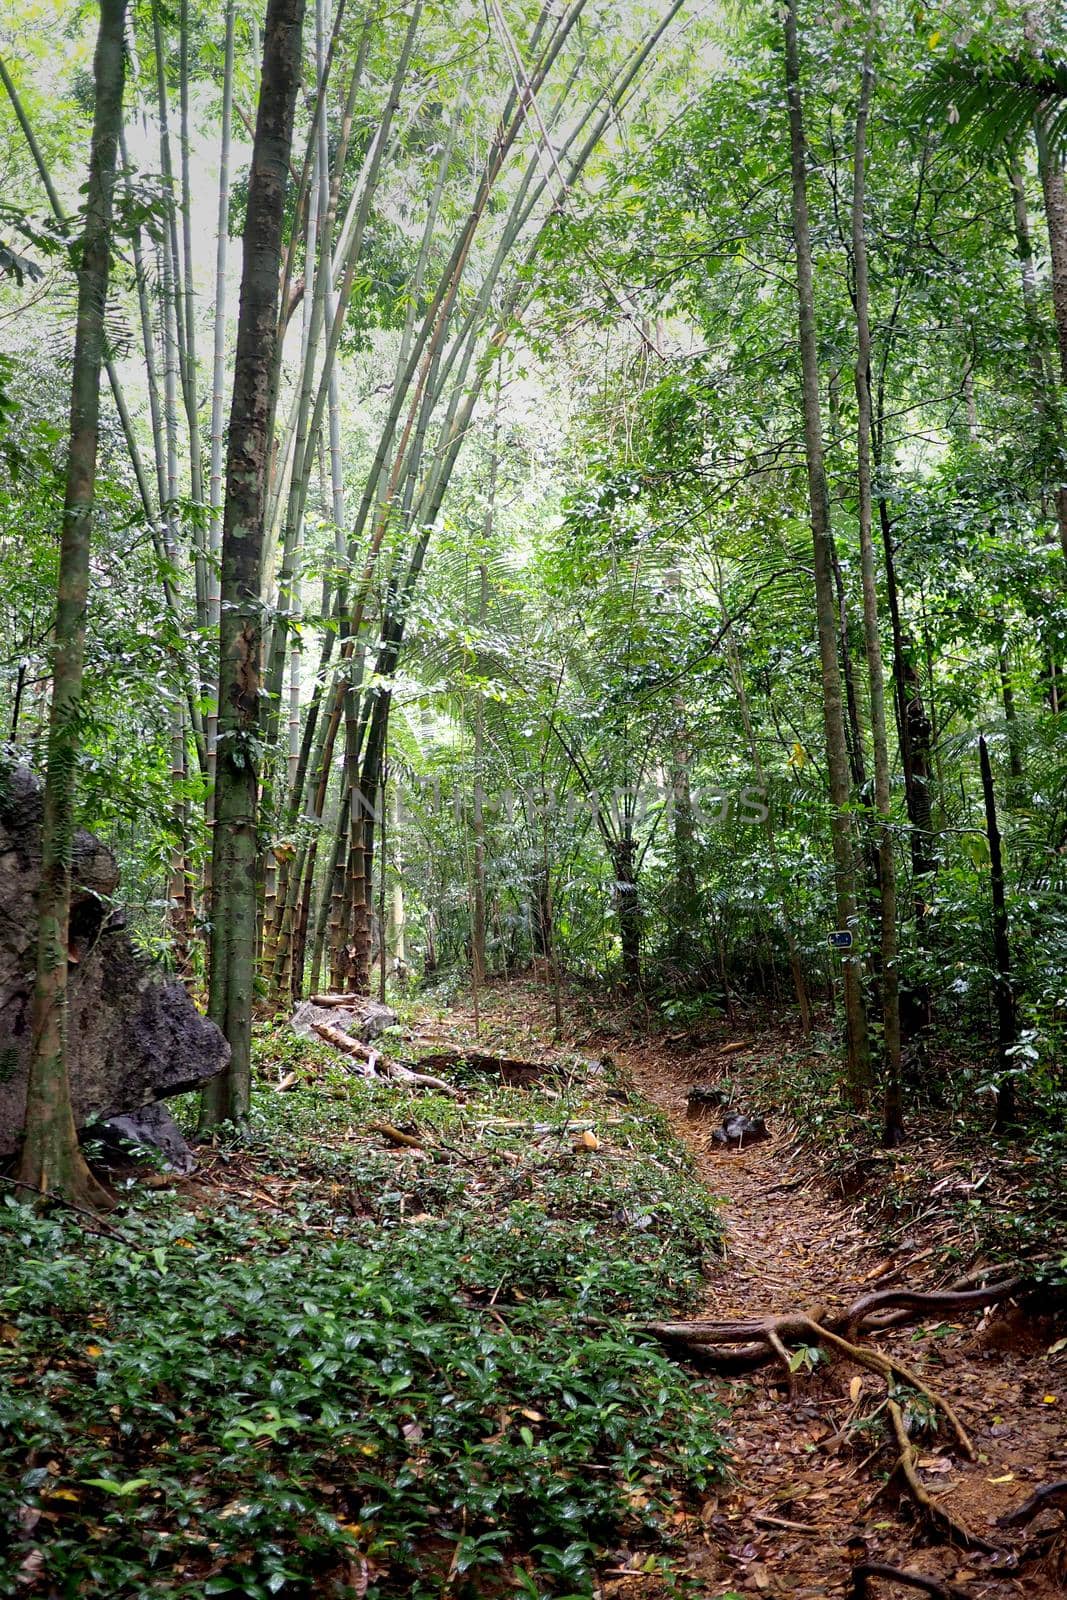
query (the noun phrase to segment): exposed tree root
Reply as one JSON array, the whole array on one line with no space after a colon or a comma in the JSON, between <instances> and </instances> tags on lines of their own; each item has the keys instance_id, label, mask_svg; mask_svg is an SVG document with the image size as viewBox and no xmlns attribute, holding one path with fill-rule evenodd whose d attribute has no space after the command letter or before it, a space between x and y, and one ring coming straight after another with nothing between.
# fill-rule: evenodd
<instances>
[{"instance_id":1,"label":"exposed tree root","mask_svg":"<svg viewBox=\"0 0 1067 1600\"><path fill-rule=\"evenodd\" d=\"M706 1363L722 1367L756 1365L776 1358L792 1377L787 1343L796 1340L828 1346L849 1360L881 1375L888 1384L896 1379L919 1391L947 1419L967 1459L975 1459L973 1446L950 1404L899 1361L855 1343L865 1323L876 1333L908 1324L919 1314L952 1313L997 1303L1033 1283L1042 1263L1034 1263L1022 1268L995 1267L970 1273L944 1289L925 1291L898 1288L876 1291L861 1297L844 1311L833 1312L819 1308L777 1316L726 1322L704 1320L646 1323L641 1328L668 1344L685 1348ZM994 1282L977 1285L977 1279L993 1276Z\"/></svg>"},{"instance_id":2,"label":"exposed tree root","mask_svg":"<svg viewBox=\"0 0 1067 1600\"><path fill-rule=\"evenodd\" d=\"M859 1299L848 1311L845 1331L848 1338L853 1339L865 1322L879 1312L890 1310L905 1310L908 1316L881 1318L876 1326L884 1328L899 1325L912 1319L910 1312L952 1312L981 1307L1005 1298L1020 1288L1025 1280L1016 1274L990 1285L967 1290L952 1290L920 1292L906 1289L890 1289L874 1292Z\"/></svg>"},{"instance_id":3,"label":"exposed tree root","mask_svg":"<svg viewBox=\"0 0 1067 1600\"><path fill-rule=\"evenodd\" d=\"M914 1313L946 1312L951 1313L997 1303L1029 1285L1042 1263L1028 1265L1026 1272L1004 1267L982 1269L940 1290L921 1291L899 1288L876 1291L857 1299L847 1310L835 1313L823 1309L784 1314L779 1317L726 1322L699 1320L646 1324L646 1330L669 1341L695 1346L706 1359L708 1345L734 1346L763 1341L762 1359L769 1359L766 1332L771 1325L781 1338L803 1336L811 1330L805 1325L815 1322L831 1334L842 1335L851 1343L865 1324L870 1322L876 1331L904 1325L916 1319ZM994 1277L994 1282L971 1288L977 1277Z\"/></svg>"},{"instance_id":4,"label":"exposed tree root","mask_svg":"<svg viewBox=\"0 0 1067 1600\"><path fill-rule=\"evenodd\" d=\"M810 1345L827 1345L852 1362L878 1374L889 1384L894 1380L907 1384L921 1394L946 1418L968 1460L975 1460L974 1446L951 1405L945 1398L930 1388L909 1368L895 1359L847 1340L826 1326L813 1314L791 1314L757 1321L734 1323L656 1323L644 1325L645 1330L668 1342L680 1343L692 1349L704 1359L714 1361L722 1348L740 1344L746 1355L761 1344L782 1363L791 1380L790 1358L785 1341L801 1339Z\"/></svg>"},{"instance_id":5,"label":"exposed tree root","mask_svg":"<svg viewBox=\"0 0 1067 1600\"><path fill-rule=\"evenodd\" d=\"M1000 1528L1026 1526L1043 1510L1051 1508L1067 1512L1067 1480L1062 1480L1039 1487L1018 1509L999 1518L997 1524Z\"/></svg>"},{"instance_id":6,"label":"exposed tree root","mask_svg":"<svg viewBox=\"0 0 1067 1600\"><path fill-rule=\"evenodd\" d=\"M937 1600L969 1600L964 1591L954 1585L907 1570L877 1563L864 1563L853 1570L846 1600L871 1600L873 1579L881 1579L915 1589Z\"/></svg>"},{"instance_id":7,"label":"exposed tree root","mask_svg":"<svg viewBox=\"0 0 1067 1600\"><path fill-rule=\"evenodd\" d=\"M916 1452L909 1438L900 1406L891 1398L888 1403L888 1411L900 1453L894 1475L902 1478L907 1491L927 1520L939 1531L966 1548L976 1549L991 1554L997 1553L997 1547L971 1531L953 1517L930 1495L919 1479L915 1464Z\"/></svg>"},{"instance_id":8,"label":"exposed tree root","mask_svg":"<svg viewBox=\"0 0 1067 1600\"><path fill-rule=\"evenodd\" d=\"M895 1386L900 1383L921 1394L949 1425L965 1458L975 1461L975 1448L949 1400L931 1388L909 1367L890 1356L855 1342L863 1328L875 1333L910 1323L930 1314L951 1314L993 1304L1036 1285L1043 1263L1037 1262L976 1270L941 1290L886 1289L863 1295L844 1311L832 1312L819 1308L745 1320L656 1322L641 1325L646 1332L713 1365L759 1364L775 1359L783 1368L792 1395L795 1359L788 1348L791 1343L826 1347L848 1361L878 1374L886 1382L886 1405L898 1454L889 1482L898 1481L923 1518L943 1537L963 1547L995 1555L999 1549L952 1516L923 1485ZM946 1582L892 1567L867 1562L854 1570L848 1600L867 1600L874 1579L897 1582L943 1600L966 1600L961 1590ZM1026 1526L1043 1508L1067 1509L1067 1479L1039 1488L1017 1511L1000 1518L999 1527Z\"/></svg>"}]
</instances>

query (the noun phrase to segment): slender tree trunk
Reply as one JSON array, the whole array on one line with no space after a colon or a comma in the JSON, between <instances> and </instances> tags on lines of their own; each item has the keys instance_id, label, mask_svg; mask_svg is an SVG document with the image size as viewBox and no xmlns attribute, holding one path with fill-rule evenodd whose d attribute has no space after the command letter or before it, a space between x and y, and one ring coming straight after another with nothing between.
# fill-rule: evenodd
<instances>
[{"instance_id":1,"label":"slender tree trunk","mask_svg":"<svg viewBox=\"0 0 1067 1600\"><path fill-rule=\"evenodd\" d=\"M84 227L78 272L77 314L71 396L69 441L61 539L43 823L36 980L31 1011L31 1047L24 1136L19 1169L20 1181L39 1191L51 1189L74 1203L91 1206L108 1203L108 1196L89 1171L78 1145L71 1099L67 1034L68 966L75 789L82 704L85 636L90 568L90 547L99 437L100 378L104 355L106 301L110 269L113 208L125 73L125 0L101 0L99 33L94 60L95 105Z\"/></svg>"},{"instance_id":2,"label":"slender tree trunk","mask_svg":"<svg viewBox=\"0 0 1067 1600\"><path fill-rule=\"evenodd\" d=\"M230 172L235 46L235 0L226 0L224 67L217 212L209 494L210 498L207 575L207 622L210 637L218 632L221 614L220 573L223 515L224 406L226 365L225 346L228 269ZM218 728L218 683L211 684L206 733L207 780L205 810L208 839L203 882L204 906L211 904L211 841L214 827L215 805L214 792Z\"/></svg>"},{"instance_id":3,"label":"slender tree trunk","mask_svg":"<svg viewBox=\"0 0 1067 1600\"><path fill-rule=\"evenodd\" d=\"M789 114L792 181L792 218L797 260L800 350L803 376L804 431L814 555L818 639L822 673L824 724L829 779L838 922L842 928L858 933L854 855L849 809L850 795L849 766L837 648L830 519L820 412L812 262L807 195L807 149L804 128L797 29L797 0L788 0L785 16L786 83ZM859 955L846 954L843 960L849 1091L857 1105L865 1102L872 1084Z\"/></svg>"},{"instance_id":4,"label":"slender tree trunk","mask_svg":"<svg viewBox=\"0 0 1067 1600\"><path fill-rule=\"evenodd\" d=\"M884 1089L884 1143L893 1147L903 1139L899 973L896 914L896 867L893 847L891 781L874 546L871 459L872 411L870 381L871 343L868 264L865 213L867 129L874 83L874 45L877 22L877 0L871 1L854 148L852 227L857 333L855 381L858 407L857 455L864 632L868 670L874 763L881 934L880 946L885 1084Z\"/></svg>"},{"instance_id":5,"label":"slender tree trunk","mask_svg":"<svg viewBox=\"0 0 1067 1600\"><path fill-rule=\"evenodd\" d=\"M403 864L401 854L399 829L400 819L399 780L394 776L389 792L389 831L392 842L393 866L387 905L386 936L386 947L396 975L400 976L406 960L405 941L405 914Z\"/></svg>"},{"instance_id":6,"label":"slender tree trunk","mask_svg":"<svg viewBox=\"0 0 1067 1600\"><path fill-rule=\"evenodd\" d=\"M1063 169L1049 147L1045 134L1043 117L1039 117L1036 129L1040 173L1049 240L1052 275L1052 296L1060 364L1060 380L1067 386L1067 186Z\"/></svg>"},{"instance_id":7,"label":"slender tree trunk","mask_svg":"<svg viewBox=\"0 0 1067 1600\"><path fill-rule=\"evenodd\" d=\"M1061 550L1067 562L1067 487L1063 481L1067 467L1067 445L1064 437L1063 404L1047 361L1038 303L1036 275L1024 178L1018 166L1013 164L1009 173L1013 207L1013 216L1018 255L1030 366L1033 379L1035 408L1037 418L1055 467L1053 494Z\"/></svg>"},{"instance_id":8,"label":"slender tree trunk","mask_svg":"<svg viewBox=\"0 0 1067 1600\"><path fill-rule=\"evenodd\" d=\"M672 815L673 892L671 942L674 963L679 972L683 972L688 964L694 941L699 942L703 918L695 864L695 843L696 835L692 794L690 784L691 748L685 697L679 692L673 696L673 715L670 780Z\"/></svg>"},{"instance_id":9,"label":"slender tree trunk","mask_svg":"<svg viewBox=\"0 0 1067 1600\"><path fill-rule=\"evenodd\" d=\"M1053 307L1058 345L1061 389L1056 408L1059 424L1060 459L1057 465L1056 504L1061 547L1067 562L1067 463L1062 422L1064 392L1067 388L1067 186L1063 169L1050 150L1045 136L1043 119L1039 116L1036 127L1039 166L1050 247Z\"/></svg>"},{"instance_id":10,"label":"slender tree trunk","mask_svg":"<svg viewBox=\"0 0 1067 1600\"><path fill-rule=\"evenodd\" d=\"M996 1100L996 1127L1005 1129L1015 1120L1016 1099L1011 1048L1017 1041L1017 1021L1016 1004L1011 972L1010 944L1001 835L998 824L991 766L986 739L979 739L979 748L987 837L990 853L993 945L996 1005L998 1025L998 1057L1000 1072Z\"/></svg>"},{"instance_id":11,"label":"slender tree trunk","mask_svg":"<svg viewBox=\"0 0 1067 1600\"><path fill-rule=\"evenodd\" d=\"M623 821L620 837L612 844L611 859L615 874L614 895L620 937L624 980L629 987L639 988L641 979L641 933L642 913L636 871L636 844L627 821Z\"/></svg>"},{"instance_id":12,"label":"slender tree trunk","mask_svg":"<svg viewBox=\"0 0 1067 1600\"><path fill-rule=\"evenodd\" d=\"M261 569L283 223L300 58L304 0L268 0L261 85L253 150L229 432L222 551L219 704L213 868L210 1013L230 1041L230 1066L205 1088L200 1127L207 1131L224 1121L245 1122L251 1097L251 1032L256 953L261 636Z\"/></svg>"},{"instance_id":13,"label":"slender tree trunk","mask_svg":"<svg viewBox=\"0 0 1067 1600\"><path fill-rule=\"evenodd\" d=\"M543 814L541 866L543 892L538 905L540 926L544 944L545 955L549 963L552 983L555 1038L559 1039L562 1034L562 1002L560 965L556 948L553 885L549 851L549 837L546 808Z\"/></svg>"},{"instance_id":14,"label":"slender tree trunk","mask_svg":"<svg viewBox=\"0 0 1067 1600\"><path fill-rule=\"evenodd\" d=\"M311 976L313 993L326 955L330 958L330 982L333 989L339 993L343 983L343 977L337 977L334 953L340 942L340 933L334 922L340 920L340 895L345 880L344 859L348 825L347 811L342 798L334 824L330 855L325 868L315 920L311 960Z\"/></svg>"},{"instance_id":15,"label":"slender tree trunk","mask_svg":"<svg viewBox=\"0 0 1067 1600\"><path fill-rule=\"evenodd\" d=\"M387 762L382 761L379 783L380 810L379 870L378 922L379 990L378 1000L384 1005L386 999L388 962L386 930L388 868L388 805L386 793L389 775Z\"/></svg>"},{"instance_id":16,"label":"slender tree trunk","mask_svg":"<svg viewBox=\"0 0 1067 1600\"><path fill-rule=\"evenodd\" d=\"M484 705L480 687L476 687L474 730L474 776L472 816L472 829L474 845L472 922L471 933L472 985L477 989L483 988L486 977L486 835L484 809ZM488 602L488 578L484 560L478 568L479 596L478 623L484 627ZM491 521L492 513L491 505L496 473L494 453L490 493L491 498L487 521Z\"/></svg>"},{"instance_id":17,"label":"slender tree trunk","mask_svg":"<svg viewBox=\"0 0 1067 1600\"><path fill-rule=\"evenodd\" d=\"M197 389L196 310L193 262L192 189L190 170L190 116L189 93L189 0L181 0L179 25L180 33L180 93L179 97L182 243L180 284L184 331L184 397L189 437L191 497L198 511L202 513L204 501L203 472ZM207 626L207 592L206 533L202 517L198 515L193 532L195 564L197 619L201 627Z\"/></svg>"}]
</instances>

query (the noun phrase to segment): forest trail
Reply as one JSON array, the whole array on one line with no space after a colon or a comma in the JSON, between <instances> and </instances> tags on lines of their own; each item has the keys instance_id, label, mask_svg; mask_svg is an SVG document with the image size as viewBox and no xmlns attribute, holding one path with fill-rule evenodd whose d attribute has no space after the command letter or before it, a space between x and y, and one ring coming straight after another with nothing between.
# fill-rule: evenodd
<instances>
[{"instance_id":1,"label":"forest trail","mask_svg":"<svg viewBox=\"0 0 1067 1600\"><path fill-rule=\"evenodd\" d=\"M955 1585L974 1600L1063 1596L1067 1575L1056 1558L1003 1571L1004 1560L932 1541L893 1487L882 1493L892 1455L874 1434L845 1432L880 1405L885 1389L879 1377L841 1363L800 1373L790 1399L780 1368L764 1366L731 1380L723 1393L730 1407L734 1482L705 1503L689 1563L715 1597L734 1591L809 1600L845 1594L851 1570L863 1560L897 1566ZM710 1139L715 1119L689 1122L684 1099L692 1084L714 1082L714 1070L651 1045L616 1052L640 1092L664 1111L678 1137L694 1152L700 1177L723 1205L726 1259L710 1280L704 1315L723 1320L850 1304L861 1293L890 1286L930 1287L921 1264L910 1274L909 1263L927 1252L906 1230L894 1249L869 1234L859 1211L829 1199L787 1128L743 1150L724 1150ZM1022 1543L996 1531L994 1519L1019 1506L1037 1486L1067 1476L1063 1355L1049 1359L1048 1330L1020 1326L1010 1315L975 1312L950 1322L942 1318L865 1341L905 1361L952 1403L970 1432L979 1456L973 1465L962 1459L942 1430L920 1442L919 1467L922 1482L967 1528L1007 1547L1009 1563ZM917 1591L879 1580L878 1595L903 1596ZM631 1594L625 1583L605 1593ZM741 1106L755 1116L764 1108Z\"/></svg>"}]
</instances>

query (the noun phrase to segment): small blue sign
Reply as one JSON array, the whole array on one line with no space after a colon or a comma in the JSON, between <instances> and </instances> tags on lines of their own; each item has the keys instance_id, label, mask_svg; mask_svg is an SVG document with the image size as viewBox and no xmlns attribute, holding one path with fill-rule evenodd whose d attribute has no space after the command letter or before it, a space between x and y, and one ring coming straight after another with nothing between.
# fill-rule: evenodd
<instances>
[{"instance_id":1,"label":"small blue sign","mask_svg":"<svg viewBox=\"0 0 1067 1600\"><path fill-rule=\"evenodd\" d=\"M829 945L836 949L850 949L853 944L853 936L851 931L847 930L832 931L828 936Z\"/></svg>"}]
</instances>

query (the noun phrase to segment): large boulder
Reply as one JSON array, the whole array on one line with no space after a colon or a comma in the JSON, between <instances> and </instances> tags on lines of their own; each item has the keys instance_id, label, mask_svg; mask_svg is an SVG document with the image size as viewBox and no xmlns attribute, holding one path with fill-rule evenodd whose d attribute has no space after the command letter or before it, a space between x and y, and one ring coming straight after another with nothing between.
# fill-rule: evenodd
<instances>
[{"instance_id":1,"label":"large boulder","mask_svg":"<svg viewBox=\"0 0 1067 1600\"><path fill-rule=\"evenodd\" d=\"M198 1087L225 1067L230 1050L218 1028L199 1013L180 983L162 978L137 956L111 900L118 883L117 863L103 844L86 831L78 831L73 842L73 886L70 940L68 1051L75 1121L78 1127L137 1112L145 1106ZM22 766L0 772L0 1157L18 1149L23 1126L30 1045L30 1012L35 970L42 797L41 782Z\"/></svg>"},{"instance_id":2,"label":"large boulder","mask_svg":"<svg viewBox=\"0 0 1067 1600\"><path fill-rule=\"evenodd\" d=\"M390 1028L395 1027L398 1021L397 1013L388 1006L353 994L349 1004L325 1006L317 1003L314 998L299 1004L290 1021L290 1027L301 1037L314 1037L315 1026L324 1024L367 1045L378 1039Z\"/></svg>"}]
</instances>

